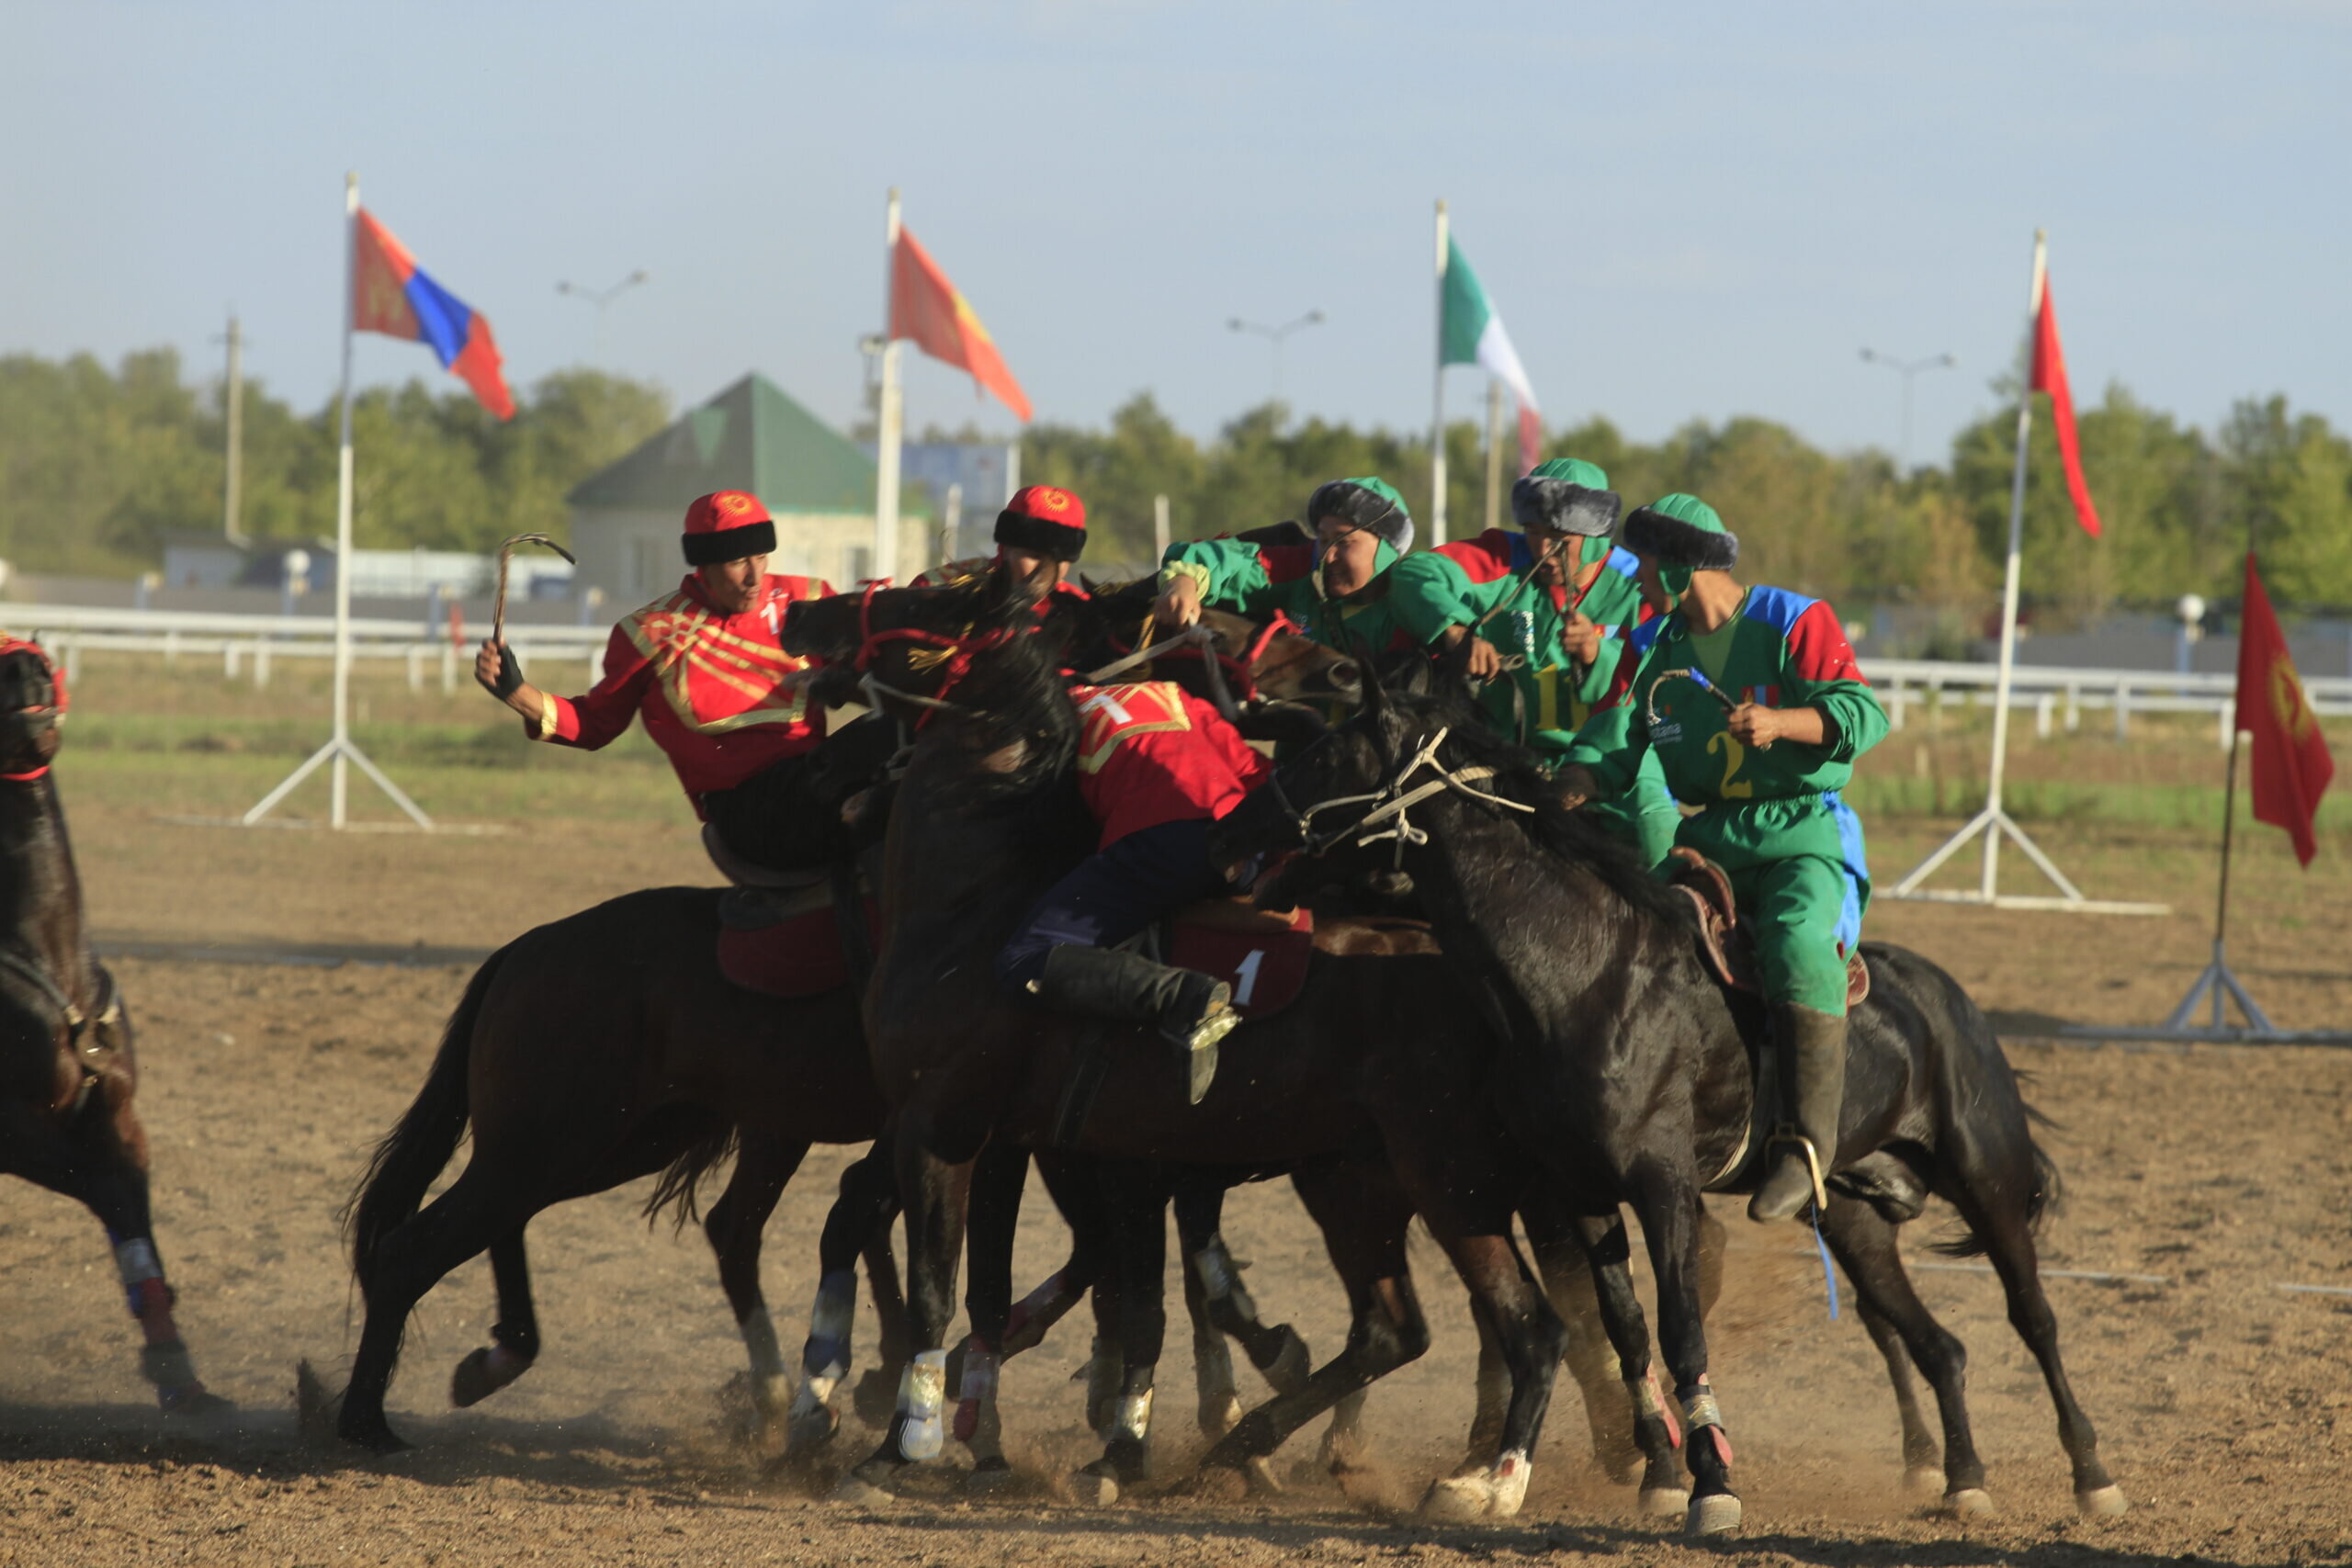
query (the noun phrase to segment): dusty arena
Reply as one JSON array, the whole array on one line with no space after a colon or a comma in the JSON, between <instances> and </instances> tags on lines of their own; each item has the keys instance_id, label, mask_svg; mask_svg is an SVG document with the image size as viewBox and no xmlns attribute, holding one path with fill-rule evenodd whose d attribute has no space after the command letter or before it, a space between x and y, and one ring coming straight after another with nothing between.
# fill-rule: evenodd
<instances>
[{"instance_id":1,"label":"dusty arena","mask_svg":"<svg viewBox=\"0 0 2352 1568\"><path fill-rule=\"evenodd\" d=\"M476 954L529 925L634 886L709 879L662 779L647 765L635 803L534 797L569 777L469 772L513 809L482 836L242 831L162 818L218 810L272 764L182 754L62 764L96 926L138 1011L161 1241L200 1370L238 1411L220 1426L177 1428L153 1409L102 1235L84 1211L17 1182L0 1191L0 1561L14 1562L852 1562L1081 1564L1628 1556L1849 1564L2048 1564L2112 1559L2303 1563L2352 1553L2352 1483L2337 1416L2352 1402L2346 1129L2352 1056L2323 1049L2137 1048L2053 1041L2060 1023L2161 1017L2204 961L2211 884L2204 840L2127 827L2053 825L2051 841L2102 893L2177 900L2173 918L2134 920L1880 905L1872 930L1946 963L1995 1015L2041 1111L2067 1193L2042 1240L2072 1374L2133 1511L2120 1521L2077 1518L2042 1382L2007 1324L1993 1278L1925 1250L1951 1223L1931 1213L1906 1240L1926 1299L1970 1348L1972 1404L1998 1516L1958 1523L1902 1495L1897 1426L1879 1360L1850 1311L1830 1321L1820 1267L1793 1227L1765 1233L1724 1206L1733 1248L1713 1344L1747 1519L1736 1536L1696 1546L1635 1515L1633 1492L1597 1477L1566 1379L1522 1517L1506 1526L1431 1528L1414 1517L1421 1490L1460 1453L1475 1346L1460 1294L1433 1247L1416 1258L1436 1345L1372 1394L1374 1471L1341 1488L1317 1470L1311 1432L1277 1458L1288 1494L1265 1506L1188 1486L1196 1451L1186 1337L1173 1332L1161 1368L1157 1486L1111 1510L1077 1507L1057 1485L1089 1449L1071 1378L1086 1349L1073 1325L1005 1371L1008 1444L1023 1483L980 1503L964 1501L949 1474L885 1507L829 1502L831 1474L770 1479L746 1429L742 1353L699 1233L646 1229L640 1187L550 1212L530 1235L548 1349L523 1382L469 1412L447 1407L450 1367L486 1337L492 1298L481 1261L449 1278L416 1315L390 1412L415 1450L379 1461L300 1432L292 1394L299 1359L340 1382L359 1317L334 1223L369 1144L408 1101ZM2352 886L2338 871L2297 879L2282 848L2264 840L2248 858L2235 956L2282 1024L2309 1029L2352 1018ZM1343 1337L1344 1305L1316 1235L1282 1183L1237 1192L1226 1224L1267 1314L1296 1321L1320 1352ZM844 1150L812 1156L768 1233L766 1292L796 1352L812 1288L816 1233ZM1874 829L1880 864L1908 863L1941 824L1918 817ZM1062 1233L1042 1212L1021 1242L1025 1280L1058 1262ZM424 776L450 817L486 798L458 768ZM171 775L192 761L232 767L202 786ZM872 1436L852 1422L840 1457L858 1458Z\"/></svg>"}]
</instances>

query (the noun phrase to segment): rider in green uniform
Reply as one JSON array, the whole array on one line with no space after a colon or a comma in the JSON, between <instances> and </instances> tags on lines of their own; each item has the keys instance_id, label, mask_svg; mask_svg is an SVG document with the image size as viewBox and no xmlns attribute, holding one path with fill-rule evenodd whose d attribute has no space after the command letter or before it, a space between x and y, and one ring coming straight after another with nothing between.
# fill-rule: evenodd
<instances>
[{"instance_id":1,"label":"rider in green uniform","mask_svg":"<svg viewBox=\"0 0 2352 1568\"><path fill-rule=\"evenodd\" d=\"M1261 536L1182 541L1170 546L1163 559L1156 615L1161 626L1173 630L1196 623L1203 607L1227 609L1260 620L1280 612L1316 641L1358 659L1370 660L1408 645L1397 626L1390 587L1390 570L1411 546L1415 525L1400 494L1384 479L1367 476L1329 481L1314 491L1306 514L1313 541L1269 542Z\"/></svg>"},{"instance_id":2,"label":"rider in green uniform","mask_svg":"<svg viewBox=\"0 0 2352 1568\"><path fill-rule=\"evenodd\" d=\"M1494 727L1556 767L1577 730L1610 691L1633 631L1648 615L1635 581L1634 558L1609 543L1621 506L1600 467L1578 459L1554 459L1540 466L1512 488L1512 512L1523 533L1489 530L1474 539L1440 547L1398 564L1391 594L1396 618L1417 645L1447 654L1466 642L1465 672L1483 686L1482 703ZM1669 850L1680 818L1656 762L1645 761L1629 789L1590 808L1655 866Z\"/></svg>"},{"instance_id":3,"label":"rider in green uniform","mask_svg":"<svg viewBox=\"0 0 2352 1568\"><path fill-rule=\"evenodd\" d=\"M1657 615L1636 631L1606 706L1577 736L1558 779L1566 795L1607 799L1627 788L1646 759L1657 758L1677 799L1701 809L1682 821L1677 839L1725 870L1743 916L1753 922L1761 985L1792 1068L1794 1124L1774 1134L1775 1158L1748 1211L1758 1221L1795 1218L1814 1196L1815 1166L1826 1179L1836 1159L1846 1066L1846 956L1856 945L1870 888L1860 822L1840 798L1857 757L1885 736L1889 721L1859 670L1841 624L1827 603L1764 585L1746 589L1730 576L1738 543L1712 508L1691 495L1673 494L1629 515L1621 541L1637 558L1640 591Z\"/></svg>"}]
</instances>

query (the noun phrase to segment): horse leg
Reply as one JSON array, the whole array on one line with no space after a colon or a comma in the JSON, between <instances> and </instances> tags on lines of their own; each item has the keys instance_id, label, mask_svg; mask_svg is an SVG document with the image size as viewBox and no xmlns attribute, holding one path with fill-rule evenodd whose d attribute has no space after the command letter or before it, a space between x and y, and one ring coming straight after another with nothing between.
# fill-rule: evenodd
<instances>
[{"instance_id":1,"label":"horse leg","mask_svg":"<svg viewBox=\"0 0 2352 1568\"><path fill-rule=\"evenodd\" d=\"M894 1153L898 1193L904 1207L908 1243L909 1303L915 1344L920 1345L901 1378L896 1409L876 1450L853 1472L855 1479L870 1488L888 1481L907 1464L935 1459L944 1447L945 1337L952 1317L972 1160L952 1162L930 1152L911 1129L901 1126Z\"/></svg>"},{"instance_id":2,"label":"horse leg","mask_svg":"<svg viewBox=\"0 0 2352 1568\"><path fill-rule=\"evenodd\" d=\"M1289 1324L1264 1325L1221 1232L1222 1203L1230 1185L1216 1172L1193 1171L1181 1177L1174 1192L1175 1213L1189 1276L1196 1276L1208 1317L1221 1334L1239 1341L1253 1366L1278 1393L1295 1392L1303 1386L1312 1363L1306 1344Z\"/></svg>"},{"instance_id":3,"label":"horse leg","mask_svg":"<svg viewBox=\"0 0 2352 1568\"><path fill-rule=\"evenodd\" d=\"M1662 1158L1645 1162L1634 1180L1636 1214L1643 1228L1658 1293L1658 1337L1674 1385L1687 1435L1684 1450L1693 1484L1685 1523L1692 1535L1720 1534L1737 1527L1742 1505L1731 1486L1732 1453L1715 1395L1708 1381L1708 1353L1702 1307L1702 1261L1697 1224L1699 1195L1688 1171Z\"/></svg>"},{"instance_id":4,"label":"horse leg","mask_svg":"<svg viewBox=\"0 0 2352 1568\"><path fill-rule=\"evenodd\" d=\"M1424 1501L1424 1511L1445 1518L1512 1517L1520 1511L1531 1475L1531 1462L1565 1343L1565 1328L1532 1280L1507 1230L1485 1234L1448 1234L1440 1238L1471 1295L1484 1337L1492 1337L1509 1378L1510 1394L1504 1412L1475 1469L1433 1482ZM1498 1217L1507 1226L1507 1213Z\"/></svg>"},{"instance_id":5,"label":"horse leg","mask_svg":"<svg viewBox=\"0 0 2352 1568\"><path fill-rule=\"evenodd\" d=\"M391 1430L382 1409L409 1315L419 1300L451 1269L503 1239L514 1238L518 1258L521 1228L542 1204L521 1183L484 1164L479 1150L457 1182L421 1212L390 1230L375 1248L365 1287L366 1319L351 1377L342 1399L336 1429L343 1438L379 1452L394 1452L408 1446Z\"/></svg>"},{"instance_id":6,"label":"horse leg","mask_svg":"<svg viewBox=\"0 0 2352 1568\"><path fill-rule=\"evenodd\" d=\"M876 1321L876 1364L860 1378L853 1403L862 1420L878 1426L888 1419L892 1408L898 1381L914 1353L911 1325L892 1235L899 1211L894 1177L886 1159L857 1177L861 1189L869 1181L891 1182L879 1200L868 1196L865 1201L880 1214L863 1248L862 1257Z\"/></svg>"},{"instance_id":7,"label":"horse leg","mask_svg":"<svg viewBox=\"0 0 2352 1568\"><path fill-rule=\"evenodd\" d=\"M21 1103L11 1108L0 1131L6 1169L87 1207L107 1230L130 1315L141 1325L141 1373L156 1390L160 1408L174 1416L202 1415L229 1407L229 1402L205 1390L174 1318L175 1293L166 1280L153 1239L148 1181L137 1122L128 1103L111 1104L104 1084L63 1127L40 1118Z\"/></svg>"},{"instance_id":8,"label":"horse leg","mask_svg":"<svg viewBox=\"0 0 2352 1568\"><path fill-rule=\"evenodd\" d=\"M1150 1474L1152 1385L1168 1336L1168 1190L1157 1166L1145 1160L1106 1159L1096 1162L1096 1182L1109 1223L1118 1285L1118 1330L1116 1348L1119 1381L1103 1438L1102 1457L1083 1467L1071 1479L1081 1499L1101 1505L1117 1501L1121 1485L1132 1486Z\"/></svg>"},{"instance_id":9,"label":"horse leg","mask_svg":"<svg viewBox=\"0 0 2352 1568\"><path fill-rule=\"evenodd\" d=\"M1221 1179L1192 1171L1181 1171L1171 1185L1171 1206L1178 1230L1184 1303L1191 1327L1196 1389L1196 1425L1211 1440L1222 1436L1238 1421L1241 1413L1229 1347L1212 1313L1204 1270L1193 1262L1198 1254L1222 1244L1217 1235L1224 1188Z\"/></svg>"},{"instance_id":10,"label":"horse leg","mask_svg":"<svg viewBox=\"0 0 2352 1568\"><path fill-rule=\"evenodd\" d=\"M820 1237L820 1280L804 1344L802 1382L792 1401L786 1422L788 1456L798 1457L831 1439L840 1421L829 1401L849 1371L856 1297L858 1259L878 1238L887 1252L888 1230L899 1207L890 1142L878 1137L865 1155L843 1170L838 1193ZM895 1270L888 1273L895 1293Z\"/></svg>"},{"instance_id":11,"label":"horse leg","mask_svg":"<svg viewBox=\"0 0 2352 1568\"><path fill-rule=\"evenodd\" d=\"M1675 1456L1683 1437L1665 1399L1652 1359L1650 1329L1632 1280L1629 1243L1622 1212L1612 1211L1607 1214L1577 1218L1572 1228L1586 1255L1592 1302L1614 1354L1623 1394L1631 1407L1633 1441L1643 1461L1638 1506L1645 1516L1662 1517L1683 1514L1691 1502Z\"/></svg>"},{"instance_id":12,"label":"horse leg","mask_svg":"<svg viewBox=\"0 0 2352 1568\"><path fill-rule=\"evenodd\" d=\"M773 1319L759 1280L764 1226L809 1147L808 1141L744 1133L728 1186L704 1216L704 1232L717 1259L720 1281L749 1356L756 1441L765 1441L784 1422L793 1393Z\"/></svg>"},{"instance_id":13,"label":"horse leg","mask_svg":"<svg viewBox=\"0 0 2352 1568\"><path fill-rule=\"evenodd\" d=\"M1636 1479L1645 1456L1634 1438L1634 1424L1643 1406L1638 1395L1628 1421L1621 1359L1602 1317L1584 1233L1547 1203L1532 1203L1519 1211L1544 1292L1566 1335L1566 1366L1585 1398L1585 1425L1592 1435L1592 1456L1609 1479L1627 1486ZM1642 1303L1633 1298L1633 1281L1626 1278L1621 1309L1630 1309L1642 1335L1644 1362L1649 1355L1649 1325L1642 1317ZM1657 1400L1655 1379L1644 1374L1644 1382ZM1626 1253L1622 1226L1615 1251ZM1500 1381L1501 1352L1496 1352L1496 1377ZM1493 1418L1500 1423L1500 1388ZM1478 1373L1487 1370L1481 1352ZM1672 1445L1664 1461L1672 1465Z\"/></svg>"},{"instance_id":14,"label":"horse leg","mask_svg":"<svg viewBox=\"0 0 2352 1568\"><path fill-rule=\"evenodd\" d=\"M458 1363L452 1375L449 1396L453 1407L468 1408L518 1379L534 1363L541 1348L524 1237L526 1228L520 1225L490 1244L489 1252L498 1304L498 1316L492 1331L492 1345L475 1348Z\"/></svg>"},{"instance_id":15,"label":"horse leg","mask_svg":"<svg viewBox=\"0 0 2352 1568\"><path fill-rule=\"evenodd\" d=\"M1031 1155L1025 1147L1000 1140L986 1145L973 1165L967 1237L971 1273L965 1298L970 1334L963 1349L959 1395L953 1433L974 1455L975 1463L966 1483L968 1490L982 1492L997 1489L1012 1478L1001 1448L1001 1422L998 1405L998 1375L1006 1325L1011 1315L1012 1250Z\"/></svg>"},{"instance_id":16,"label":"horse leg","mask_svg":"<svg viewBox=\"0 0 2352 1568\"><path fill-rule=\"evenodd\" d=\"M1903 1424L1905 1491L1942 1495L1946 1509L1963 1517L1989 1515L1994 1507L1984 1488L1984 1470L1974 1449L1964 1401L1965 1347L1939 1325L1918 1297L1900 1259L1894 1226L1862 1201L1834 1193L1822 1223L1823 1235L1853 1285L1863 1323L1885 1359ZM1920 1411L1911 1371L1915 1365L1935 1390L1945 1434L1940 1449Z\"/></svg>"},{"instance_id":17,"label":"horse leg","mask_svg":"<svg viewBox=\"0 0 2352 1568\"><path fill-rule=\"evenodd\" d=\"M1099 1283L1105 1264L1098 1224L1090 1219L1094 1202L1069 1156L1043 1150L1034 1152L1034 1163L1072 1233L1072 1250L1063 1265L1010 1308L1001 1355L1007 1359L1041 1343L1049 1330Z\"/></svg>"},{"instance_id":18,"label":"horse leg","mask_svg":"<svg viewBox=\"0 0 2352 1568\"><path fill-rule=\"evenodd\" d=\"M1426 1350L1430 1334L1411 1282L1405 1249L1406 1228L1413 1212L1385 1168L1345 1163L1299 1172L1293 1182L1325 1237L1328 1250L1348 1292L1351 1314L1351 1330L1344 1348L1295 1393L1280 1393L1250 1412L1202 1458L1203 1469L1228 1469L1241 1473L1254 1492L1278 1491L1266 1460L1299 1427Z\"/></svg>"},{"instance_id":19,"label":"horse leg","mask_svg":"<svg viewBox=\"0 0 2352 1568\"><path fill-rule=\"evenodd\" d=\"M1962 1181L1951 1196L1963 1219L1983 1246L2001 1281L2007 1300L2009 1322L2039 1362L2057 1414L2061 1441L2070 1460L2077 1509L2086 1517L2114 1517L2127 1511L2129 1502L2098 1458L2095 1429L2075 1397L2060 1357L2057 1325L2040 1280L2037 1249L2022 1195L2033 1188L2030 1179L1995 1186L1989 1181ZM1987 1191L1997 1191L2009 1200L1997 1211L1985 1201Z\"/></svg>"}]
</instances>

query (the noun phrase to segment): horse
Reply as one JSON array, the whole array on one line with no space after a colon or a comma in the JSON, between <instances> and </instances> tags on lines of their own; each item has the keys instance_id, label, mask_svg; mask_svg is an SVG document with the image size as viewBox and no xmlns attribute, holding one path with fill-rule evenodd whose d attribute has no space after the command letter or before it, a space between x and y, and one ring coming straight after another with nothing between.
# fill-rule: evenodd
<instances>
[{"instance_id":1,"label":"horse","mask_svg":"<svg viewBox=\"0 0 2352 1568\"><path fill-rule=\"evenodd\" d=\"M174 1298L155 1243L151 1217L148 1143L133 1101L138 1082L131 1024L121 992L88 945L79 882L51 766L70 702L62 680L38 644L0 638L0 1169L82 1202L107 1229L130 1314L143 1332L141 1369L167 1416L205 1416L228 1409L229 1402L206 1390L174 1320Z\"/></svg>"},{"instance_id":2,"label":"horse","mask_svg":"<svg viewBox=\"0 0 2352 1568\"><path fill-rule=\"evenodd\" d=\"M1412 881L1450 958L1476 988L1504 1043L1498 1109L1560 1203L1622 1234L1621 1204L1639 1215L1657 1283L1661 1344L1689 1428L1690 1530L1707 1535L1736 1528L1741 1514L1717 1397L1710 1384L1694 1236L1702 1190L1753 1190L1753 1005L1734 1001L1704 968L1685 903L1587 818L1566 808L1526 752L1487 733L1461 694L1389 695L1374 681L1363 714L1294 758L1218 826L1218 855L1373 844ZM2034 1231L2057 1192L2056 1170L2030 1135L2030 1112L1992 1028L1960 985L1927 958L1888 943L1863 943L1871 991L1851 1020L1847 1105L1819 1231L1854 1284L1861 1316L1889 1365L1903 1414L1907 1479L1934 1473L1937 1448L1911 1393L1906 1355L1935 1390L1941 1415L1944 1506L1963 1517L1991 1510L1962 1397L1963 1348L1921 1303L1900 1260L1895 1234L1934 1194L1956 1208L1969 1234L1946 1250L1988 1256L2007 1294L2010 1322L2042 1370L2084 1515L2119 1515L2127 1503L2098 1457L2095 1432L2069 1386L2038 1269ZM1632 1296L1602 1294L1620 1347L1647 1340L1622 1317Z\"/></svg>"},{"instance_id":3,"label":"horse","mask_svg":"<svg viewBox=\"0 0 2352 1568\"><path fill-rule=\"evenodd\" d=\"M1564 1340L1561 1322L1533 1286L1510 1235L1520 1179L1497 1134L1473 1002L1420 929L1351 931L1351 953L1317 953L1298 1000L1280 1014L1243 1023L1226 1042L1227 1068L1199 1106L1188 1108L1164 1052L1130 1029L1105 1030L1024 1009L997 992L988 959L1042 890L1091 850L1096 830L1071 782L1079 724L1050 648L966 592L909 589L794 606L782 634L787 650L823 661L821 682L856 682L886 703L911 703L920 726L885 840L884 904L889 917L866 1002L876 1079L892 1104L917 1357L888 1431L854 1476L877 1487L942 1449L946 1325L967 1200L971 1210L972 1277L959 1430L973 1444L978 1475L1004 1469L989 1409L1010 1299L1012 1201L994 1187L1017 1181L1027 1161L994 1150L1068 1147L1100 1156L1096 1191L1118 1239L1123 1378L1103 1454L1070 1478L1080 1496L1106 1501L1147 1474L1154 1371L1165 1322L1158 1306L1165 1225L1150 1173L1159 1162L1290 1168L1348 1291L1353 1322L1346 1348L1295 1393L1279 1393L1212 1446L1203 1463L1268 1485L1265 1460L1298 1426L1425 1350L1429 1337L1405 1259L1406 1225L1417 1212L1429 1224L1503 1348L1513 1393L1482 1467L1432 1485L1439 1511L1507 1517L1518 1509ZM1089 1116L1067 1115L1063 1087L1081 1056L1098 1050L1102 1081Z\"/></svg>"},{"instance_id":4,"label":"horse","mask_svg":"<svg viewBox=\"0 0 2352 1568\"><path fill-rule=\"evenodd\" d=\"M848 1365L856 1257L864 1249L882 1323L881 1363L860 1388L860 1404L884 1404L909 1351L887 1228L898 1211L888 1158L867 1157L850 1167L820 1248L820 1281L796 1393L758 1279L762 1228L811 1145L866 1143L883 1131L884 1105L875 1089L852 986L790 1001L754 994L726 979L716 958L722 888L674 887L635 892L526 932L491 955L469 980L415 1100L375 1150L347 1209L353 1266L368 1308L360 1345L334 1423L343 1438L382 1452L404 1447L382 1409L410 1310L451 1269L487 1249L499 1301L491 1344L469 1351L451 1377L451 1403L469 1406L521 1377L541 1351L523 1232L539 1210L660 1172L648 1217L670 1208L690 1216L700 1180L736 1152L732 1179L703 1223L751 1362L751 1390L762 1431L782 1425L803 1455L833 1427L826 1401ZM1266 637L1240 617L1216 616L1206 627L1207 649L1239 680L1257 665L1275 694L1318 692L1331 664L1302 657L1295 637ZM474 1146L465 1172L428 1206L423 1201L470 1125ZM332 1402L306 1381L308 1404Z\"/></svg>"}]
</instances>

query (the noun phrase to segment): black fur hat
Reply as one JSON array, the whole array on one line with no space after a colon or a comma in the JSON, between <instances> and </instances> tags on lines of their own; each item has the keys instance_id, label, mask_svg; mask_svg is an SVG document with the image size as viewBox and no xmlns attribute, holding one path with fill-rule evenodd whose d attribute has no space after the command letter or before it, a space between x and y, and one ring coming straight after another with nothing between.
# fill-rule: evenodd
<instances>
[{"instance_id":1,"label":"black fur hat","mask_svg":"<svg viewBox=\"0 0 2352 1568\"><path fill-rule=\"evenodd\" d=\"M1620 542L1625 549L1668 565L1702 570L1728 570L1738 558L1738 537L1727 530L1713 509L1694 496L1676 492L1634 512L1625 520Z\"/></svg>"}]
</instances>

